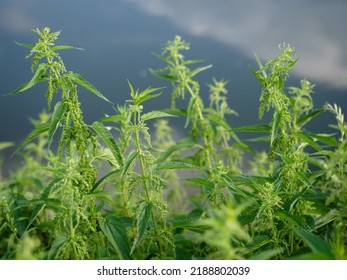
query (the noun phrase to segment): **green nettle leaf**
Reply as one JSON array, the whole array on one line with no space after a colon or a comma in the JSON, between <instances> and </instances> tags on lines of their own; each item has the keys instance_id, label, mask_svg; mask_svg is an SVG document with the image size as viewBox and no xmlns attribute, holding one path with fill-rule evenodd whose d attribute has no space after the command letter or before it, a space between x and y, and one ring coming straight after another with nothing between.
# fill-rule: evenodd
<instances>
[{"instance_id":1,"label":"green nettle leaf","mask_svg":"<svg viewBox=\"0 0 347 280\"><path fill-rule=\"evenodd\" d=\"M157 162L161 162L165 160L170 156L176 152L181 151L187 150L192 148L193 147L197 144L197 141L192 137L187 137L177 142L171 146L163 153L161 155L157 161Z\"/></svg>"},{"instance_id":2,"label":"green nettle leaf","mask_svg":"<svg viewBox=\"0 0 347 280\"><path fill-rule=\"evenodd\" d=\"M28 49L32 49L35 45L31 44L20 43L15 41L15 45L16 43L17 45Z\"/></svg>"},{"instance_id":3,"label":"green nettle leaf","mask_svg":"<svg viewBox=\"0 0 347 280\"><path fill-rule=\"evenodd\" d=\"M154 69L149 69L150 73L155 76L159 78L161 78L171 81L175 81L178 79L172 75L170 75L164 74L159 71L153 70Z\"/></svg>"},{"instance_id":4,"label":"green nettle leaf","mask_svg":"<svg viewBox=\"0 0 347 280\"><path fill-rule=\"evenodd\" d=\"M130 252L130 256L132 254L142 239L147 228L148 228L148 224L150 219L152 206L153 206L151 202L142 202L139 206L137 212L137 228L136 226L137 232L136 237Z\"/></svg>"},{"instance_id":5,"label":"green nettle leaf","mask_svg":"<svg viewBox=\"0 0 347 280\"><path fill-rule=\"evenodd\" d=\"M319 114L325 111L323 110L325 109L318 109L300 118L297 122L298 125L303 125L305 124L315 117Z\"/></svg>"},{"instance_id":6,"label":"green nettle leaf","mask_svg":"<svg viewBox=\"0 0 347 280\"><path fill-rule=\"evenodd\" d=\"M297 137L307 143L312 147L318 151L321 151L322 149L314 140L309 134L302 132L297 132L296 135Z\"/></svg>"},{"instance_id":7,"label":"green nettle leaf","mask_svg":"<svg viewBox=\"0 0 347 280\"><path fill-rule=\"evenodd\" d=\"M184 226L189 226L196 222L200 219L202 214L204 214L204 211L200 209L194 209L193 211L185 215L181 215L169 220L167 220L167 226L173 229L182 228L186 227Z\"/></svg>"},{"instance_id":8,"label":"green nettle leaf","mask_svg":"<svg viewBox=\"0 0 347 280\"><path fill-rule=\"evenodd\" d=\"M306 227L307 229L307 225L303 224L302 221L298 220L296 216L291 215L289 212L281 210L276 213L276 216L280 217L285 220L289 222L294 227L304 228Z\"/></svg>"},{"instance_id":9,"label":"green nettle leaf","mask_svg":"<svg viewBox=\"0 0 347 280\"><path fill-rule=\"evenodd\" d=\"M163 89L161 88L155 88L149 87L139 93L139 91L134 89L130 82L128 80L128 84L130 89L130 94L133 100L134 104L134 105L138 105L142 103L147 100L158 97L159 96L163 93L162 92L155 94L150 94L156 91Z\"/></svg>"},{"instance_id":10,"label":"green nettle leaf","mask_svg":"<svg viewBox=\"0 0 347 280\"><path fill-rule=\"evenodd\" d=\"M5 96L9 96L14 95L21 92L25 91L29 89L35 85L39 83L48 79L48 78L45 74L48 67L46 63L41 63L38 67L35 73L30 81L25 83L10 93L5 95Z\"/></svg>"},{"instance_id":11,"label":"green nettle leaf","mask_svg":"<svg viewBox=\"0 0 347 280\"><path fill-rule=\"evenodd\" d=\"M47 139L48 149L52 143L53 137L67 109L67 104L64 102L63 104L60 100L55 106L54 110L50 124L48 135L48 141Z\"/></svg>"},{"instance_id":12,"label":"green nettle leaf","mask_svg":"<svg viewBox=\"0 0 347 280\"><path fill-rule=\"evenodd\" d=\"M194 77L196 75L201 72L206 70L212 67L212 65L208 65L206 66L200 67L195 69L191 71L189 77L190 75L190 78Z\"/></svg>"},{"instance_id":13,"label":"green nettle leaf","mask_svg":"<svg viewBox=\"0 0 347 280\"><path fill-rule=\"evenodd\" d=\"M0 142L0 150L2 150L10 147L14 145L14 143L10 142Z\"/></svg>"},{"instance_id":14,"label":"green nettle leaf","mask_svg":"<svg viewBox=\"0 0 347 280\"><path fill-rule=\"evenodd\" d=\"M80 85L86 89L100 98L112 104L114 104L110 101L98 90L84 78L79 74L78 73L70 72L68 74L69 79L70 78L78 84Z\"/></svg>"},{"instance_id":15,"label":"green nettle leaf","mask_svg":"<svg viewBox=\"0 0 347 280\"><path fill-rule=\"evenodd\" d=\"M201 213L197 213L197 215L195 215L189 214L184 216L180 216L172 220L169 220L167 224L172 230L175 229L183 229L188 230L193 232L202 233L211 228L211 227L208 226L202 223L200 219Z\"/></svg>"},{"instance_id":16,"label":"green nettle leaf","mask_svg":"<svg viewBox=\"0 0 347 280\"><path fill-rule=\"evenodd\" d=\"M169 65L174 66L174 62L172 61L168 58L162 55L158 54L154 52L152 52L150 53L159 59L164 61L169 64Z\"/></svg>"},{"instance_id":17,"label":"green nettle leaf","mask_svg":"<svg viewBox=\"0 0 347 280\"><path fill-rule=\"evenodd\" d=\"M101 123L108 122L116 122L116 123L124 120L124 117L120 115L114 115L112 116L108 116L103 118L97 121Z\"/></svg>"},{"instance_id":18,"label":"green nettle leaf","mask_svg":"<svg viewBox=\"0 0 347 280\"><path fill-rule=\"evenodd\" d=\"M84 50L86 49L71 46L65 45L57 45L59 46L55 46L51 48L53 51L68 49L80 50Z\"/></svg>"},{"instance_id":19,"label":"green nettle leaf","mask_svg":"<svg viewBox=\"0 0 347 280\"><path fill-rule=\"evenodd\" d=\"M190 163L185 162L176 160L171 160L173 161L170 161L162 163L155 165L155 168L157 171L169 169L199 169L199 167Z\"/></svg>"},{"instance_id":20,"label":"green nettle leaf","mask_svg":"<svg viewBox=\"0 0 347 280\"><path fill-rule=\"evenodd\" d=\"M276 256L276 255L280 255L284 250L281 248L277 248L279 249L272 249L263 251L249 258L252 260L268 260Z\"/></svg>"},{"instance_id":21,"label":"green nettle leaf","mask_svg":"<svg viewBox=\"0 0 347 280\"><path fill-rule=\"evenodd\" d=\"M141 119L143 120L141 121L146 121L152 119L167 117L174 117L176 116L160 111L152 111L148 113L142 115Z\"/></svg>"},{"instance_id":22,"label":"green nettle leaf","mask_svg":"<svg viewBox=\"0 0 347 280\"><path fill-rule=\"evenodd\" d=\"M102 231L105 235L108 240L112 245L117 253L120 259L127 260L131 259L129 252L130 248L125 226L121 220L114 216L108 215L103 219L99 219L99 225Z\"/></svg>"},{"instance_id":23,"label":"green nettle leaf","mask_svg":"<svg viewBox=\"0 0 347 280\"><path fill-rule=\"evenodd\" d=\"M151 92L156 91L162 88L151 88L146 90L145 91L145 92L149 92L146 94L140 94L139 98L137 100L137 104L140 104L147 100L155 98L160 96L162 93L153 94L149 95L148 93Z\"/></svg>"},{"instance_id":24,"label":"green nettle leaf","mask_svg":"<svg viewBox=\"0 0 347 280\"><path fill-rule=\"evenodd\" d=\"M50 122L46 122L46 123L41 124L36 127L24 140L17 148L13 154L15 154L20 150L27 144L31 141L39 136L44 133L48 131L50 127Z\"/></svg>"},{"instance_id":25,"label":"green nettle leaf","mask_svg":"<svg viewBox=\"0 0 347 280\"><path fill-rule=\"evenodd\" d=\"M263 76L263 75L256 70L252 68L251 69L251 70L254 75L263 88L266 86L264 77Z\"/></svg>"},{"instance_id":26,"label":"green nettle leaf","mask_svg":"<svg viewBox=\"0 0 347 280\"><path fill-rule=\"evenodd\" d=\"M49 260L53 260L56 259L56 256L60 248L67 242L68 242L69 238L68 236L64 235L58 235L56 239L53 242L48 254L48 258Z\"/></svg>"},{"instance_id":27,"label":"green nettle leaf","mask_svg":"<svg viewBox=\"0 0 347 280\"><path fill-rule=\"evenodd\" d=\"M312 233L306 230L300 229L294 229L295 233L300 237L301 237L314 253L319 253L323 255L328 259L332 259L334 258L329 245L328 242L323 239L319 236Z\"/></svg>"},{"instance_id":28,"label":"green nettle leaf","mask_svg":"<svg viewBox=\"0 0 347 280\"><path fill-rule=\"evenodd\" d=\"M124 164L121 175L123 177L127 172L131 164L138 155L138 151L136 150L134 150L130 152Z\"/></svg>"},{"instance_id":29,"label":"green nettle leaf","mask_svg":"<svg viewBox=\"0 0 347 280\"><path fill-rule=\"evenodd\" d=\"M111 151L111 152L117 161L120 166L123 166L123 158L121 153L120 152L119 148L112 135L106 128L103 124L97 121L92 124L92 127Z\"/></svg>"},{"instance_id":30,"label":"green nettle leaf","mask_svg":"<svg viewBox=\"0 0 347 280\"><path fill-rule=\"evenodd\" d=\"M183 180L190 182L191 182L195 184L202 185L200 186L205 186L211 189L215 188L214 187L214 185L210 180L203 178L187 178Z\"/></svg>"},{"instance_id":31,"label":"green nettle leaf","mask_svg":"<svg viewBox=\"0 0 347 280\"><path fill-rule=\"evenodd\" d=\"M113 200L110 198L111 192L102 190L95 190L97 191L90 192L86 194L83 195L83 199L92 198L96 198L102 200L104 200L110 202Z\"/></svg>"},{"instance_id":32,"label":"green nettle leaf","mask_svg":"<svg viewBox=\"0 0 347 280\"><path fill-rule=\"evenodd\" d=\"M89 193L95 192L94 191L95 189L104 182L108 179L114 175L116 175L120 173L120 171L118 168L117 170L113 170L101 178L96 182L92 188Z\"/></svg>"},{"instance_id":33,"label":"green nettle leaf","mask_svg":"<svg viewBox=\"0 0 347 280\"><path fill-rule=\"evenodd\" d=\"M40 204L36 206L31 215L29 219L29 221L25 230L25 231L29 231L28 230L32 224L35 220L45 207L47 205L43 204Z\"/></svg>"},{"instance_id":34,"label":"green nettle leaf","mask_svg":"<svg viewBox=\"0 0 347 280\"><path fill-rule=\"evenodd\" d=\"M229 176L233 183L234 184L237 186L237 185L241 185L243 184L251 186L261 186L265 184L267 182L273 182L273 178L261 176L253 176L242 175L238 176Z\"/></svg>"},{"instance_id":35,"label":"green nettle leaf","mask_svg":"<svg viewBox=\"0 0 347 280\"><path fill-rule=\"evenodd\" d=\"M323 143L331 146L336 147L340 144L339 143L337 139L331 135L323 134L312 134L312 137Z\"/></svg>"},{"instance_id":36,"label":"green nettle leaf","mask_svg":"<svg viewBox=\"0 0 347 280\"><path fill-rule=\"evenodd\" d=\"M233 128L232 130L236 132L269 132L271 129L272 128L268 125L247 125L249 126L244 126Z\"/></svg>"}]
</instances>

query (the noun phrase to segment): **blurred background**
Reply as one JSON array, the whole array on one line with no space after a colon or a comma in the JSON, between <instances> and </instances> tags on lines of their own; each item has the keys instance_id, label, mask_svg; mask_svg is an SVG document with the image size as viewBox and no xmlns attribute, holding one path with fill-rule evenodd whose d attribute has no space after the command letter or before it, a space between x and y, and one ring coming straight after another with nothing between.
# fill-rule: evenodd
<instances>
[{"instance_id":1,"label":"blurred background","mask_svg":"<svg viewBox=\"0 0 347 280\"><path fill-rule=\"evenodd\" d=\"M25 59L28 50L16 45L14 41L35 44L37 37L30 29L48 27L53 31L63 30L58 43L84 48L86 51L68 50L60 52L67 69L81 74L115 104L123 104L129 97L127 78L135 88L158 87L165 86L163 95L155 102L148 102L146 110L166 108L170 106L170 84L149 74L148 68L160 68L164 64L153 56L151 52L161 53L161 47L176 35L180 35L191 44L191 50L184 55L189 59L206 59L200 66L211 63L214 67L197 76L202 86L201 93L207 100L208 92L207 84L212 82L212 77L228 80L229 104L240 116L230 118L231 127L265 122L258 120L258 110L260 86L248 67L257 67L252 53L256 52L263 61L278 54L278 45L285 42L293 46L300 58L287 85L298 86L301 79L305 78L315 84L314 102L317 108L326 102L339 104L347 113L347 80L342 78L347 76L347 38L345 34L347 23L347 0L293 0L289 1L281 0L175 0L93 0L56 1L38 0L0 0L0 142L11 141L18 145L32 129L30 118L35 118L46 107L45 88L40 85L18 95L7 97L3 96L31 78L30 59ZM80 90L80 99L87 125L113 111L112 106L88 92ZM7 171L18 162L18 156L10 157L15 147L0 152L4 160L3 167ZM323 114L320 119L311 125L313 130L326 131L334 119Z\"/></svg>"}]
</instances>

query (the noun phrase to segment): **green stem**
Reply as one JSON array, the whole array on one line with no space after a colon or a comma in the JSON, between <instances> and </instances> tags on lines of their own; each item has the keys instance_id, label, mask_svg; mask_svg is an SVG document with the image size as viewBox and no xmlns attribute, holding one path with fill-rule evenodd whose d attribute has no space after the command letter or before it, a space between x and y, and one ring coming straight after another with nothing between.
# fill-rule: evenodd
<instances>
[{"instance_id":1,"label":"green stem","mask_svg":"<svg viewBox=\"0 0 347 280\"><path fill-rule=\"evenodd\" d=\"M211 157L210 152L206 147L209 147L210 145L206 136L204 132L204 128L202 128L202 136L204 144L204 149L206 153L207 170L208 172L209 173L212 169ZM192 97L196 97L201 99L199 95L196 92L195 94L189 85L190 84L187 84L187 88ZM204 120L205 119L202 113L201 107L198 111L198 119L202 124Z\"/></svg>"},{"instance_id":2,"label":"green stem","mask_svg":"<svg viewBox=\"0 0 347 280\"><path fill-rule=\"evenodd\" d=\"M121 184L122 198L125 212L128 217L131 217L131 212L128 207L128 203L129 201L126 190L126 183L125 176L123 176L121 180Z\"/></svg>"},{"instance_id":3,"label":"green stem","mask_svg":"<svg viewBox=\"0 0 347 280\"><path fill-rule=\"evenodd\" d=\"M73 250L73 259L76 259L77 257L77 249L75 245L75 230L73 224L73 214L74 196L74 190L72 190L71 193L71 202L70 211L69 220L70 238Z\"/></svg>"},{"instance_id":4,"label":"green stem","mask_svg":"<svg viewBox=\"0 0 347 280\"><path fill-rule=\"evenodd\" d=\"M137 116L135 111L134 116L135 137L137 151L139 156L141 171L142 176L146 195L146 199L149 204L151 201L150 193L149 189L147 176L145 176L146 172L145 168L145 164L143 158L140 142L139 133L137 127ZM158 236L158 232L156 220L152 209L151 212L151 217L153 224L153 228L154 236L157 237ZM162 255L162 251L160 243L156 237L156 243L158 248L158 251L160 256Z\"/></svg>"}]
</instances>

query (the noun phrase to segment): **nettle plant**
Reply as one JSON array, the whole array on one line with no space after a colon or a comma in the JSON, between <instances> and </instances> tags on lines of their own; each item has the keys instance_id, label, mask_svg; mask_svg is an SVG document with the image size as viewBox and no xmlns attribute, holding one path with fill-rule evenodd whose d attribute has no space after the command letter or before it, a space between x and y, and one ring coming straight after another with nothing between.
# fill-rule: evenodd
<instances>
[{"instance_id":1,"label":"nettle plant","mask_svg":"<svg viewBox=\"0 0 347 280\"><path fill-rule=\"evenodd\" d=\"M164 46L161 54L154 54L166 64L160 69L150 71L155 75L171 82L171 108L145 112L146 103L170 90L161 88L135 89L129 82L130 98L122 105L116 106L114 115L109 115L89 125L84 122L78 98L78 87L82 86L95 95L111 103L105 96L80 75L66 69L58 51L66 49L79 49L69 46L54 45L60 33L45 28L33 30L40 38L35 45L18 44L31 50L33 78L7 95L20 93L40 83L46 83L46 95L48 111L53 107L52 113L41 113L38 120L33 120L34 129L14 151L23 157L23 164L0 182L0 256L4 259L346 259L347 226L347 127L340 107L328 104L315 110L312 99L313 85L307 80L301 81L300 87L287 87L285 83L297 60L294 49L288 45L281 45L279 55L263 64L257 57L258 69L250 69L261 85L259 119L267 112L272 116L270 122L239 127L232 127L226 117L237 113L227 105L227 81L214 79L206 90L201 88L196 76L212 66L192 68L200 60L186 60L183 53L191 47L178 35ZM307 130L305 125L325 112L332 113L337 119L336 134L314 133ZM186 118L184 139L175 139L169 121L174 118ZM268 150L260 152L251 145L255 142L267 142ZM187 98L187 108L177 108L176 100ZM248 139L238 136L250 133L260 133L259 137ZM149 124L154 120L155 131L152 136ZM209 93L209 104L205 104L203 96ZM0 144L0 149L9 148L11 143ZM53 105L54 95L61 95Z\"/></svg>"}]
</instances>

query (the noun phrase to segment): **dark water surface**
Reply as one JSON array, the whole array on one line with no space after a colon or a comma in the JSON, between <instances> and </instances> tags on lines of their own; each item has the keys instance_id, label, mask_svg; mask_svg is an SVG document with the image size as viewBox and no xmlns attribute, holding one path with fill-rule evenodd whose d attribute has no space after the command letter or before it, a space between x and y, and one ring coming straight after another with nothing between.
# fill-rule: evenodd
<instances>
[{"instance_id":1,"label":"dark water surface","mask_svg":"<svg viewBox=\"0 0 347 280\"><path fill-rule=\"evenodd\" d=\"M97 0L52 1L42 0L0 0L0 94L6 94L31 78L30 60L24 58L29 51L18 46L13 42L36 43L37 37L29 29L49 26L52 31L63 30L58 43L82 47L85 51L66 50L60 52L67 68L81 74L93 84L109 99L116 104L123 104L129 97L127 78L137 88L168 86L163 95L155 102L148 102L147 110L168 108L170 87L167 83L148 74L148 68L158 68L163 65L150 52L160 52L161 47L168 40L172 40L176 34L181 36L191 44L191 51L185 54L188 59L206 59L206 64L213 64L213 68L198 76L202 86L202 95L207 96L207 87L203 86L212 81L212 77L223 78L229 81L228 85L230 106L238 112L240 116L231 118L231 125L235 126L258 123L257 113L260 87L249 69L250 65L255 67L252 51L256 51L263 60L278 53L277 45L286 42L295 47L300 58L288 84L298 86L300 79L305 78L316 84L314 98L316 106L321 106L326 102L337 103L347 112L347 80L339 79L347 76L347 39L345 32L347 25L347 1L299 0L286 1L266 0L262 1L252 0L239 1L233 0L180 0L176 1L162 0ZM13 141L18 145L32 129L29 118L35 117L45 108L44 87L39 86L19 95L8 97L0 96L0 142ZM111 106L88 92L80 90L80 98L86 122L90 123L112 112ZM334 118L324 117L312 125L312 129L323 131ZM15 156L11 162L8 157L13 150L9 149L1 152L6 159L4 168L8 169L16 160Z\"/></svg>"}]
</instances>

